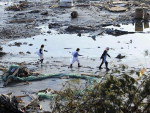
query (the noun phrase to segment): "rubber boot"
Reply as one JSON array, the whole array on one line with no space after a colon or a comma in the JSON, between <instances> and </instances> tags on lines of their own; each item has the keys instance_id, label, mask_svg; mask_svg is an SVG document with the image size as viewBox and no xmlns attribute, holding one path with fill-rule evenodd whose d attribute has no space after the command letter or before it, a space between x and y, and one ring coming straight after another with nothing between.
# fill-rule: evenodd
<instances>
[{"instance_id":1,"label":"rubber boot","mask_svg":"<svg viewBox=\"0 0 150 113\"><path fill-rule=\"evenodd\" d=\"M42 65L44 59L41 59L40 61Z\"/></svg>"},{"instance_id":2,"label":"rubber boot","mask_svg":"<svg viewBox=\"0 0 150 113\"><path fill-rule=\"evenodd\" d=\"M78 63L78 67L81 67L80 63Z\"/></svg>"},{"instance_id":3,"label":"rubber boot","mask_svg":"<svg viewBox=\"0 0 150 113\"><path fill-rule=\"evenodd\" d=\"M108 62L105 62L106 70L107 71L111 70L108 68Z\"/></svg>"},{"instance_id":4,"label":"rubber boot","mask_svg":"<svg viewBox=\"0 0 150 113\"><path fill-rule=\"evenodd\" d=\"M102 69L103 62L102 62L99 67L99 70Z\"/></svg>"}]
</instances>

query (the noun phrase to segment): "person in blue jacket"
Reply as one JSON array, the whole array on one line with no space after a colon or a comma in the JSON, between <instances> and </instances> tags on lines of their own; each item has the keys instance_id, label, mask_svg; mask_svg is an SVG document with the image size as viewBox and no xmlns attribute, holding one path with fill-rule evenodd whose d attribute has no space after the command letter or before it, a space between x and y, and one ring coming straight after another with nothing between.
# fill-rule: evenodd
<instances>
[{"instance_id":1,"label":"person in blue jacket","mask_svg":"<svg viewBox=\"0 0 150 113\"><path fill-rule=\"evenodd\" d=\"M105 62L106 70L107 71L111 70L108 68L108 63L106 59L107 59L107 56L111 58L109 54L108 55L109 47L107 47L104 51L100 58L101 60L102 58L102 61L99 67L99 69L102 69L102 66Z\"/></svg>"},{"instance_id":2,"label":"person in blue jacket","mask_svg":"<svg viewBox=\"0 0 150 113\"><path fill-rule=\"evenodd\" d=\"M72 53L73 58L72 59L71 63L69 67L72 68L72 66L74 62L78 62L78 67L81 67L80 64L78 57L79 56L83 56L78 53L80 50L78 47L75 52Z\"/></svg>"}]
</instances>

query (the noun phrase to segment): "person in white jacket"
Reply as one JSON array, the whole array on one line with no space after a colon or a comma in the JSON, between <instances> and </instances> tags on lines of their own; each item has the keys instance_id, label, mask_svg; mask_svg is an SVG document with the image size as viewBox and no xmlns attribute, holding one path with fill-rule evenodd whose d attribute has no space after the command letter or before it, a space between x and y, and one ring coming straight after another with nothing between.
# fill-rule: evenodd
<instances>
[{"instance_id":1,"label":"person in white jacket","mask_svg":"<svg viewBox=\"0 0 150 113\"><path fill-rule=\"evenodd\" d=\"M44 50L44 45L41 45L41 46L38 52L37 52L40 58L41 65L43 63L44 57L43 50L44 52L43 48Z\"/></svg>"},{"instance_id":2,"label":"person in white jacket","mask_svg":"<svg viewBox=\"0 0 150 113\"><path fill-rule=\"evenodd\" d=\"M72 53L73 58L72 59L71 63L69 67L72 68L74 62L78 62L78 67L81 67L80 64L78 57L79 56L83 56L78 53L80 50L78 47L75 52Z\"/></svg>"}]
</instances>

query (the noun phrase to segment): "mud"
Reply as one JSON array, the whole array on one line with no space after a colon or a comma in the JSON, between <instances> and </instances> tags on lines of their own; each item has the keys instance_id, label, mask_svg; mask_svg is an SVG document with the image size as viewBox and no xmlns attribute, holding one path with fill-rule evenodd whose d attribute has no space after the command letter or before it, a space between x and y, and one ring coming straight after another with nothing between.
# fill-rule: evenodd
<instances>
[{"instance_id":1,"label":"mud","mask_svg":"<svg viewBox=\"0 0 150 113\"><path fill-rule=\"evenodd\" d=\"M5 18L1 18L1 20L6 19L4 23L0 26L0 34L2 39L22 38L34 36L40 34L40 31L36 27L43 24L49 24L50 29L54 28L61 33L66 33L65 26L68 27L67 33L68 32L73 32L71 31L84 33L87 32L91 32L95 31L100 30L103 25L106 24L119 24L123 22L126 23L132 22L134 16L134 12L135 8L140 6L140 3L131 1L128 2L128 6L130 4L131 9L125 12L121 13L112 13L108 11L105 9L107 1L93 4L88 3L86 3L90 5L80 5L81 3L77 2L73 5L75 6L71 8L65 8L59 7L59 2L57 1L50 0L46 1L29 1L27 6L25 7L24 8L22 5L23 9L18 11L14 11L8 10L10 11L4 11L7 8L14 4L10 4L6 3L3 7L4 14L3 12L3 14ZM76 11L78 12L78 16L77 18L71 19L71 13L72 11ZM86 1L82 1L83 4ZM146 7L150 7L148 6L145 4ZM77 26L73 28L72 26ZM18 2L19 5L19 1L15 1ZM25 2L20 2L23 3Z\"/></svg>"},{"instance_id":2,"label":"mud","mask_svg":"<svg viewBox=\"0 0 150 113\"><path fill-rule=\"evenodd\" d=\"M66 74L79 74L84 75L95 76L99 78L105 78L107 74L113 74L118 77L121 72L122 74L126 67L129 74L133 70L137 72L143 68L147 68L147 72L149 72L150 63L149 56L150 56L149 51L150 46L149 43L150 42L149 38L150 34L149 21L145 21L141 20L137 21L134 20L134 12L137 7L143 6L149 8L149 0L142 4L136 1L131 1L127 4L120 4L116 6L126 7L128 10L124 12L113 12L108 11L107 6L114 6L107 1L103 0L101 3L97 2L93 3L86 0L76 0L74 7L68 8L63 7L59 7L58 1L54 0L40 1L42 0L37 1L29 0L29 5L21 9L17 9L17 11L9 10L5 10L8 6L13 6L13 3L18 4L20 1L14 1L3 3L0 0L1 6L0 13L2 16L0 19L0 56L2 56L0 60L0 64L3 69L8 69L10 65L19 64L23 62L29 68L43 74L65 73ZM71 79L65 78L58 79L49 79L40 81L25 83L15 83L3 89L3 83L0 79L0 93L5 94L12 93L12 95L18 96L26 94L32 95L32 94L37 96L37 92L44 89L49 88L54 90L59 91L63 89L63 85L71 81ZM111 70L107 73L105 67L101 70L97 69L100 63L100 56L103 51L106 47L110 47L109 53L112 58L108 60ZM79 58L82 67L78 68L76 63L74 64L72 69L68 68L72 57L71 54L78 46L81 50L80 52L83 56ZM44 64L42 65L37 62L39 58L36 53L38 50L41 44L45 44L45 50L48 52L44 52ZM44 105L45 111L49 110L49 102L41 101L40 103ZM71 18L71 12L77 11L79 15L75 18ZM81 86L84 87L87 81L81 80L77 86ZM22 98L26 104L32 101L29 97ZM4 70L0 71L0 75L4 74ZM109 29L112 32L108 32ZM120 69L119 73L117 69ZM118 56L117 59L114 57ZM116 75L114 73L118 72Z\"/></svg>"}]
</instances>

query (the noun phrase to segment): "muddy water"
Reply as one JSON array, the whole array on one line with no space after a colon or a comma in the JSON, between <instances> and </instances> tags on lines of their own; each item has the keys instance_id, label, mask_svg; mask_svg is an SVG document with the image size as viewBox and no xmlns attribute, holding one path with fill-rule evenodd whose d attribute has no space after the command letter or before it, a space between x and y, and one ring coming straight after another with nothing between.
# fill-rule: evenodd
<instances>
[{"instance_id":1,"label":"muddy water","mask_svg":"<svg viewBox=\"0 0 150 113\"><path fill-rule=\"evenodd\" d=\"M141 32L142 34L142 32L146 33L150 33L150 23L147 21L144 22L140 21L136 21L138 22L134 22L131 24L122 24L118 26L112 26L114 25L106 27L107 28L111 28L119 30L127 31L132 32L138 32L136 33Z\"/></svg>"},{"instance_id":2,"label":"muddy water","mask_svg":"<svg viewBox=\"0 0 150 113\"><path fill-rule=\"evenodd\" d=\"M36 60L38 56L37 55L36 53L40 47L41 43L45 45L45 50L49 51L44 53L46 59L47 58L55 57L59 58L63 57L70 58L68 59L69 61L71 57L71 53L77 48L81 48L80 54L82 54L84 58L89 58L87 57L94 58L99 58L103 51L106 47L110 47L111 49L109 53L112 57L109 61L113 61L116 56L120 53L127 56L125 62L128 62L135 61L137 65L137 61L138 61L142 60L142 64L145 64L145 58L144 51L150 51L150 33L149 35L150 28L145 28L143 33L135 31L135 25L130 24L128 25L121 25L121 27L118 27L110 26L106 28L111 28L120 29L126 31L130 31L135 32L137 33L119 36L117 37L105 34L102 36L97 36L93 38L88 34L84 34L80 37L75 34L69 35L71 34L59 34L55 31L51 30L50 32L52 32L49 34L46 32L50 30L45 26L41 26L41 35L35 36L31 38L21 39L12 41L3 45L3 50L8 53L13 54L10 58L10 55L8 60L8 57L3 58L2 60L7 61L23 61ZM19 46L14 46L15 42L19 42L23 44ZM21 55L20 56L19 52L23 52L25 54ZM30 52L32 54L27 54L26 52Z\"/></svg>"}]
</instances>

